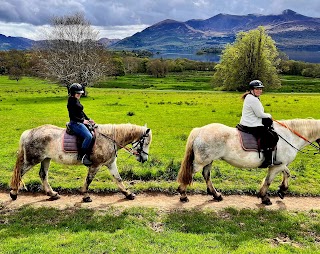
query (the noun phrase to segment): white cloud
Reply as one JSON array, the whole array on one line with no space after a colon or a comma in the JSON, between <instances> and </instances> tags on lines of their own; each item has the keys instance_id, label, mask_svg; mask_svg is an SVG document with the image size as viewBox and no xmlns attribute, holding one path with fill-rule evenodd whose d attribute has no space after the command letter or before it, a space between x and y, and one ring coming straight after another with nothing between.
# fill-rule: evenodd
<instances>
[{"instance_id":1,"label":"white cloud","mask_svg":"<svg viewBox=\"0 0 320 254\"><path fill-rule=\"evenodd\" d=\"M39 40L43 39L44 30L48 30L48 25L36 26L24 23L8 23L0 22L0 33L8 36L19 37L23 37L34 40ZM99 32L99 38L120 39L131 36L136 33L141 31L150 25L129 25L127 26L109 26L105 27L101 26L93 26L93 28Z\"/></svg>"},{"instance_id":2,"label":"white cloud","mask_svg":"<svg viewBox=\"0 0 320 254\"><path fill-rule=\"evenodd\" d=\"M192 19L207 19L220 13L224 13L236 15L244 15L253 13L266 15L271 14L279 14L286 9L290 9L304 15L314 17L319 17L320 9L320 0L308 0L307 5L305 0L231 0L227 1L223 0L141 0L48 0L1 0L0 7L0 33L12 36L21 36L29 38L36 39L36 32L40 26L48 24L53 16L58 16L69 15L79 12L83 13L85 17L92 25L100 28L102 37L108 36L114 38L118 36L122 38L129 36L141 30L147 26L152 25L165 19L173 19L179 21L186 21Z\"/></svg>"},{"instance_id":3,"label":"white cloud","mask_svg":"<svg viewBox=\"0 0 320 254\"><path fill-rule=\"evenodd\" d=\"M123 39L123 38L131 36L136 33L141 31L148 27L150 25L129 25L127 26L120 26L100 27L95 27L95 29L99 31L99 38L119 39Z\"/></svg>"}]
</instances>

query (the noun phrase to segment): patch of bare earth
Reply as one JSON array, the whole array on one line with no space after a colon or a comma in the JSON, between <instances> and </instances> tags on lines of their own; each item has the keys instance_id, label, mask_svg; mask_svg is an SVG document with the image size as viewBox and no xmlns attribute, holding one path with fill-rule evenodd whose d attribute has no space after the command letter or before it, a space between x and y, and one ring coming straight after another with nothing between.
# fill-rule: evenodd
<instances>
[{"instance_id":1,"label":"patch of bare earth","mask_svg":"<svg viewBox=\"0 0 320 254\"><path fill-rule=\"evenodd\" d=\"M125 208L138 207L142 207L157 208L163 210L194 209L204 209L221 210L230 207L238 209L260 209L298 211L309 211L315 209L320 209L320 197L292 197L288 196L283 199L276 197L271 197L272 205L268 206L261 204L261 200L254 196L242 195L226 195L222 201L218 202L214 200L211 196L197 194L188 196L190 201L186 203L180 202L179 195L166 195L161 193L143 194L138 194L134 200L126 200L122 194L106 194L102 195L92 194L90 195L93 201L90 203L83 203L81 195L61 195L60 199L52 201L48 197L41 193L32 194L28 193L23 193L19 194L17 200L13 201L10 197L8 192L0 192L0 209L16 209L27 205L35 207L53 207L58 209L79 208L85 208L101 210L107 209L111 207L121 207Z\"/></svg>"}]
</instances>

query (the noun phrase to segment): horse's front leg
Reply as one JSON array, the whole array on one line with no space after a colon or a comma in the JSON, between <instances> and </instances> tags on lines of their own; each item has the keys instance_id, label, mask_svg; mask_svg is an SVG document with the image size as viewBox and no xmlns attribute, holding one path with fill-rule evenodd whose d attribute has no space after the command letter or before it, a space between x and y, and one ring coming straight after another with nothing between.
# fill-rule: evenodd
<instances>
[{"instance_id":1,"label":"horse's front leg","mask_svg":"<svg viewBox=\"0 0 320 254\"><path fill-rule=\"evenodd\" d=\"M277 193L280 198L283 199L285 195L286 190L287 191L289 184L290 171L289 168L285 167L282 173L283 173L283 176L281 185L280 185Z\"/></svg>"},{"instance_id":2,"label":"horse's front leg","mask_svg":"<svg viewBox=\"0 0 320 254\"><path fill-rule=\"evenodd\" d=\"M107 165L108 168L110 172L114 178L118 187L123 194L124 194L127 199L131 200L135 199L135 194L130 192L124 185L121 177L118 171L117 165L116 164L116 160L114 160L111 164Z\"/></svg>"},{"instance_id":3,"label":"horse's front leg","mask_svg":"<svg viewBox=\"0 0 320 254\"><path fill-rule=\"evenodd\" d=\"M50 196L50 200L56 200L60 198L58 192L54 191L53 190L50 185L48 181L48 171L50 164L51 159L49 158L45 158L41 163L39 174L40 178L41 179L43 188L46 194L46 195Z\"/></svg>"},{"instance_id":4,"label":"horse's front leg","mask_svg":"<svg viewBox=\"0 0 320 254\"><path fill-rule=\"evenodd\" d=\"M81 190L84 196L83 197L83 202L92 202L92 200L88 192L89 186L93 180L100 167L92 167L92 166L88 168L88 172L85 183L84 184Z\"/></svg>"},{"instance_id":5,"label":"horse's front leg","mask_svg":"<svg viewBox=\"0 0 320 254\"><path fill-rule=\"evenodd\" d=\"M213 198L218 201L222 201L223 199L221 193L217 192L217 191L213 185L211 179L211 173L212 163L211 163L207 165L203 168L202 174L206 182L207 187L207 191L208 195L213 195Z\"/></svg>"},{"instance_id":6,"label":"horse's front leg","mask_svg":"<svg viewBox=\"0 0 320 254\"><path fill-rule=\"evenodd\" d=\"M258 193L258 197L261 198L262 203L266 205L272 205L272 203L269 198L267 194L268 189L270 185L273 181L275 177L279 172L283 171L283 165L279 165L281 166L273 166L268 168L268 173L266 177L262 182L261 188L260 189Z\"/></svg>"}]
</instances>

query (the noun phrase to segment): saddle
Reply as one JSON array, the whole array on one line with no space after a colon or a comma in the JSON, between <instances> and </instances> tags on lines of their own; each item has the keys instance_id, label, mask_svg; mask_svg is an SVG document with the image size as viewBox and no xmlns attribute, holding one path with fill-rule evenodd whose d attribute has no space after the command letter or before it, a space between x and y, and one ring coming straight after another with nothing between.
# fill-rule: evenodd
<instances>
[{"instance_id":1,"label":"saddle","mask_svg":"<svg viewBox=\"0 0 320 254\"><path fill-rule=\"evenodd\" d=\"M267 128L267 132L268 142L263 147L260 143L260 138L258 141L255 137L255 136L250 133L248 133L244 127L242 125L238 124L236 127L238 131L241 147L246 151L254 151L259 152L259 153L265 149L272 150L273 152L276 148L277 143L279 138L277 133L271 128Z\"/></svg>"},{"instance_id":2,"label":"saddle","mask_svg":"<svg viewBox=\"0 0 320 254\"><path fill-rule=\"evenodd\" d=\"M69 128L68 123L66 124L66 128L63 139L63 148L64 152L71 153L78 153L79 149L80 150L83 140L81 137L76 136L74 132ZM87 127L92 134L93 136L92 148L94 146L95 142L96 133L95 132L95 128L98 126L87 126Z\"/></svg>"}]
</instances>

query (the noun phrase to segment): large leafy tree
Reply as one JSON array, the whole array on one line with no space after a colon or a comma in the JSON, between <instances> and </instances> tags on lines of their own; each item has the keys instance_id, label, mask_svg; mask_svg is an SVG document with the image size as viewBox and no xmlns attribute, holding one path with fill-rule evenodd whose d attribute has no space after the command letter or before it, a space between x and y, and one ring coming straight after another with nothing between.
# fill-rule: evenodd
<instances>
[{"instance_id":1,"label":"large leafy tree","mask_svg":"<svg viewBox=\"0 0 320 254\"><path fill-rule=\"evenodd\" d=\"M277 68L280 62L279 55L274 42L271 37L267 35L263 27L259 27L258 29L247 32L242 32L238 33L235 42L232 44L228 44L223 52L220 63L216 67L216 71L213 78L213 85L216 87L221 87L225 90L234 91L244 91L248 89L248 85L251 80L258 79L262 81L267 88L272 88L279 87L281 84L280 79L278 75Z\"/></svg>"},{"instance_id":2,"label":"large leafy tree","mask_svg":"<svg viewBox=\"0 0 320 254\"><path fill-rule=\"evenodd\" d=\"M76 14L53 18L51 26L44 32L44 39L40 45L35 49L37 60L39 73L46 78L48 78L67 86L75 82L87 86L91 85L110 71L112 66L111 61L105 49L97 42L98 32L94 30L90 24L80 12Z\"/></svg>"}]
</instances>

